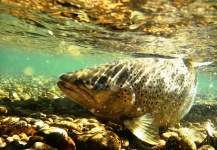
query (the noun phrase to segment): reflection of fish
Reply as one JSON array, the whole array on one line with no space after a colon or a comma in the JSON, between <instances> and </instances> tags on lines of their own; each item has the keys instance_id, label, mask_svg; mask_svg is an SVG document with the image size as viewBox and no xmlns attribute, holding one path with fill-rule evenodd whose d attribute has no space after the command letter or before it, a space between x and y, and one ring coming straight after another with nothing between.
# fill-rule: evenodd
<instances>
[{"instance_id":1,"label":"reflection of fish","mask_svg":"<svg viewBox=\"0 0 217 150\"><path fill-rule=\"evenodd\" d=\"M61 75L58 84L59 87L65 94L76 102L84 106L98 116L116 123L123 124L140 139L151 144L157 144L158 136L158 129L159 127L173 124L177 122L188 112L192 105L196 89L196 80L194 67L191 61L179 58L172 58L166 57L164 58L154 57L148 58L138 58L110 63L87 69L84 69L68 73Z\"/></svg>"}]
</instances>

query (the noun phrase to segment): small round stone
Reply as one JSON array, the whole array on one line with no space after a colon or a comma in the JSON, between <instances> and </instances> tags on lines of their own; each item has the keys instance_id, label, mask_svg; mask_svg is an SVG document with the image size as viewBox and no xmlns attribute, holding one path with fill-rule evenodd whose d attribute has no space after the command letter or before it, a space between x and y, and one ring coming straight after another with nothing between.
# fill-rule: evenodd
<instances>
[{"instance_id":1,"label":"small round stone","mask_svg":"<svg viewBox=\"0 0 217 150\"><path fill-rule=\"evenodd\" d=\"M7 137L6 140L7 143L9 143L13 141L13 137Z\"/></svg>"},{"instance_id":2,"label":"small round stone","mask_svg":"<svg viewBox=\"0 0 217 150\"><path fill-rule=\"evenodd\" d=\"M14 135L12 136L13 140L15 140L20 141L20 137L18 135Z\"/></svg>"},{"instance_id":3,"label":"small round stone","mask_svg":"<svg viewBox=\"0 0 217 150\"><path fill-rule=\"evenodd\" d=\"M67 132L63 129L55 127L46 128L48 127L44 128L42 128L38 131L46 135L48 135L52 133L59 134L61 136L67 137L68 136Z\"/></svg>"},{"instance_id":4,"label":"small round stone","mask_svg":"<svg viewBox=\"0 0 217 150\"><path fill-rule=\"evenodd\" d=\"M43 127L44 123L44 122L40 120L36 120L33 124L34 125L38 128L39 128Z\"/></svg>"},{"instance_id":5,"label":"small round stone","mask_svg":"<svg viewBox=\"0 0 217 150\"><path fill-rule=\"evenodd\" d=\"M180 145L182 150L196 150L197 148L195 144L190 138L185 137L180 140Z\"/></svg>"},{"instance_id":6,"label":"small round stone","mask_svg":"<svg viewBox=\"0 0 217 150\"><path fill-rule=\"evenodd\" d=\"M4 115L7 114L8 110L5 106L0 106L0 115Z\"/></svg>"},{"instance_id":7,"label":"small round stone","mask_svg":"<svg viewBox=\"0 0 217 150\"><path fill-rule=\"evenodd\" d=\"M29 139L29 137L23 132L19 134L20 139L23 141L28 141Z\"/></svg>"},{"instance_id":8,"label":"small round stone","mask_svg":"<svg viewBox=\"0 0 217 150\"><path fill-rule=\"evenodd\" d=\"M10 124L18 122L20 119L19 117L7 117L1 120L2 125L3 124Z\"/></svg>"},{"instance_id":9,"label":"small round stone","mask_svg":"<svg viewBox=\"0 0 217 150\"><path fill-rule=\"evenodd\" d=\"M162 134L162 138L167 141L169 137L174 136L174 137L178 137L178 134L174 132L166 132Z\"/></svg>"},{"instance_id":10,"label":"small round stone","mask_svg":"<svg viewBox=\"0 0 217 150\"><path fill-rule=\"evenodd\" d=\"M6 146L6 144L3 138L0 137L0 148L1 148Z\"/></svg>"},{"instance_id":11,"label":"small round stone","mask_svg":"<svg viewBox=\"0 0 217 150\"><path fill-rule=\"evenodd\" d=\"M24 146L27 148L31 147L34 143L39 142L43 142L44 140L45 139L41 136L34 136L30 137L26 145Z\"/></svg>"},{"instance_id":12,"label":"small round stone","mask_svg":"<svg viewBox=\"0 0 217 150\"><path fill-rule=\"evenodd\" d=\"M174 136L170 136L167 141L165 147L166 150L177 149L179 149L179 146L180 138L175 136L174 138Z\"/></svg>"},{"instance_id":13,"label":"small round stone","mask_svg":"<svg viewBox=\"0 0 217 150\"><path fill-rule=\"evenodd\" d=\"M215 148L209 145L204 145L200 147L199 146L198 150L215 150Z\"/></svg>"},{"instance_id":14,"label":"small round stone","mask_svg":"<svg viewBox=\"0 0 217 150\"><path fill-rule=\"evenodd\" d=\"M35 112L37 113L33 113L29 116L31 117L38 118L46 118L46 114L39 112Z\"/></svg>"},{"instance_id":15,"label":"small round stone","mask_svg":"<svg viewBox=\"0 0 217 150\"><path fill-rule=\"evenodd\" d=\"M50 146L44 143L40 142L35 142L33 146L30 147L30 149L33 149L44 150L42 149L47 150L57 150L57 149Z\"/></svg>"},{"instance_id":16,"label":"small round stone","mask_svg":"<svg viewBox=\"0 0 217 150\"><path fill-rule=\"evenodd\" d=\"M74 141L69 137L62 137L58 139L54 146L55 148L69 150L76 150L76 147Z\"/></svg>"},{"instance_id":17,"label":"small round stone","mask_svg":"<svg viewBox=\"0 0 217 150\"><path fill-rule=\"evenodd\" d=\"M27 122L23 120L18 120L20 121L16 122L17 125L26 126L27 126Z\"/></svg>"}]
</instances>

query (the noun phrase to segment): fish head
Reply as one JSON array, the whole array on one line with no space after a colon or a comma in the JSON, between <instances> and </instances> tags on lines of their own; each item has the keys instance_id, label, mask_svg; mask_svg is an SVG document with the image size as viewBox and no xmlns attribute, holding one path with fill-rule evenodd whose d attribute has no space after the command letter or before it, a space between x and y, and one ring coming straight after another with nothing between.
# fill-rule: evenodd
<instances>
[{"instance_id":1,"label":"fish head","mask_svg":"<svg viewBox=\"0 0 217 150\"><path fill-rule=\"evenodd\" d=\"M97 97L102 97L100 96L103 90L96 92L97 88L97 87L94 83L89 81L84 75L79 77L79 72L69 72L71 73L67 73L60 76L60 81L58 82L58 86L64 94L65 94L70 98L76 102L82 105L87 106L96 106L97 103L101 103L100 102ZM105 95L104 94L104 99L106 99Z\"/></svg>"},{"instance_id":2,"label":"fish head","mask_svg":"<svg viewBox=\"0 0 217 150\"><path fill-rule=\"evenodd\" d=\"M95 114L97 113L95 112L99 112L101 113L96 115L107 116L109 117L107 118L111 118L111 116L115 116L116 114L120 114L121 110L123 112L121 108L125 109L126 112L126 106L120 107L120 103L119 99L126 100L129 96L133 96L125 89L121 88L117 88L117 87L112 85L110 81L108 83L109 77L101 75L99 72L100 76L96 75L96 73L94 74L94 70L88 69L82 69L84 70L79 70L74 72L70 72L62 75L60 76L60 80L58 83L58 85L62 92L75 102L85 107ZM124 103L127 104L127 102Z\"/></svg>"}]
</instances>

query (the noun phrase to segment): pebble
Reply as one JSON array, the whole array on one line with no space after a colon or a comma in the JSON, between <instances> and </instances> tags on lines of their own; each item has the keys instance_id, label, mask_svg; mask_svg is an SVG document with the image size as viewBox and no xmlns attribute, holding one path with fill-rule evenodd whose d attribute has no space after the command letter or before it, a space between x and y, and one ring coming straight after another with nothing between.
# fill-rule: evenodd
<instances>
[{"instance_id":1,"label":"pebble","mask_svg":"<svg viewBox=\"0 0 217 150\"><path fill-rule=\"evenodd\" d=\"M47 120L49 123L53 123L54 122L52 118L47 118Z\"/></svg>"},{"instance_id":2,"label":"pebble","mask_svg":"<svg viewBox=\"0 0 217 150\"><path fill-rule=\"evenodd\" d=\"M30 123L31 123L34 127L39 128L43 127L44 123L42 120L36 119L32 119Z\"/></svg>"},{"instance_id":3,"label":"pebble","mask_svg":"<svg viewBox=\"0 0 217 150\"><path fill-rule=\"evenodd\" d=\"M41 142L37 142L33 144L30 148L24 150L57 150L57 149L52 147L47 144Z\"/></svg>"},{"instance_id":4,"label":"pebble","mask_svg":"<svg viewBox=\"0 0 217 150\"><path fill-rule=\"evenodd\" d=\"M172 136L170 136L167 141L165 147L166 150L172 150L170 149L179 150L179 145L180 137Z\"/></svg>"},{"instance_id":5,"label":"pebble","mask_svg":"<svg viewBox=\"0 0 217 150\"><path fill-rule=\"evenodd\" d=\"M215 148L209 145L204 145L200 147L199 146L198 150L215 150Z\"/></svg>"},{"instance_id":6,"label":"pebble","mask_svg":"<svg viewBox=\"0 0 217 150\"><path fill-rule=\"evenodd\" d=\"M13 137L7 137L6 140L7 143L9 143L13 141Z\"/></svg>"},{"instance_id":7,"label":"pebble","mask_svg":"<svg viewBox=\"0 0 217 150\"><path fill-rule=\"evenodd\" d=\"M22 120L19 120L19 121L15 123L15 124L23 126L27 126L28 125L26 121Z\"/></svg>"},{"instance_id":8,"label":"pebble","mask_svg":"<svg viewBox=\"0 0 217 150\"><path fill-rule=\"evenodd\" d=\"M33 145L37 142L43 142L44 140L45 139L41 136L34 136L30 137L26 145L24 146L27 148L31 147Z\"/></svg>"},{"instance_id":9,"label":"pebble","mask_svg":"<svg viewBox=\"0 0 217 150\"><path fill-rule=\"evenodd\" d=\"M9 93L9 97L14 100L20 100L20 98L16 92L14 92L10 91Z\"/></svg>"},{"instance_id":10,"label":"pebble","mask_svg":"<svg viewBox=\"0 0 217 150\"><path fill-rule=\"evenodd\" d=\"M62 136L67 137L68 136L67 132L63 129L55 127L46 128L48 127L44 128L41 128L39 131L39 135L41 133L45 135L55 134L53 135L57 136Z\"/></svg>"},{"instance_id":11,"label":"pebble","mask_svg":"<svg viewBox=\"0 0 217 150\"><path fill-rule=\"evenodd\" d=\"M196 150L197 148L195 144L190 138L186 137L185 137L181 139L180 142L180 148L183 150Z\"/></svg>"},{"instance_id":12,"label":"pebble","mask_svg":"<svg viewBox=\"0 0 217 150\"><path fill-rule=\"evenodd\" d=\"M19 143L19 141L13 141L9 143L7 145L1 149L2 150L23 150L24 149L24 145Z\"/></svg>"},{"instance_id":13,"label":"pebble","mask_svg":"<svg viewBox=\"0 0 217 150\"><path fill-rule=\"evenodd\" d=\"M3 138L0 137L0 148L4 147L5 145L6 147L6 144Z\"/></svg>"},{"instance_id":14,"label":"pebble","mask_svg":"<svg viewBox=\"0 0 217 150\"><path fill-rule=\"evenodd\" d=\"M18 117L7 117L1 120L1 124L10 124L18 122L20 118Z\"/></svg>"},{"instance_id":15,"label":"pebble","mask_svg":"<svg viewBox=\"0 0 217 150\"><path fill-rule=\"evenodd\" d=\"M21 141L19 140L21 140L19 136L18 135L14 135L12 136L13 140Z\"/></svg>"},{"instance_id":16,"label":"pebble","mask_svg":"<svg viewBox=\"0 0 217 150\"><path fill-rule=\"evenodd\" d=\"M64 120L69 121L73 121L74 119L70 117L65 117Z\"/></svg>"},{"instance_id":17,"label":"pebble","mask_svg":"<svg viewBox=\"0 0 217 150\"><path fill-rule=\"evenodd\" d=\"M23 141L28 141L29 139L29 137L23 132L19 134L20 139Z\"/></svg>"},{"instance_id":18,"label":"pebble","mask_svg":"<svg viewBox=\"0 0 217 150\"><path fill-rule=\"evenodd\" d=\"M178 129L178 132L177 132L180 137L182 138L189 137L193 142L197 143L201 143L206 137L206 135L204 133L200 132L198 132L198 130L191 128L182 128ZM205 132L205 129L204 130Z\"/></svg>"},{"instance_id":19,"label":"pebble","mask_svg":"<svg viewBox=\"0 0 217 150\"><path fill-rule=\"evenodd\" d=\"M85 134L78 135L76 141L79 141L76 144L76 148L79 149L97 149L99 148L105 150L120 150L121 148L121 142L119 138L115 133L111 132L107 132L103 131L105 132L101 132Z\"/></svg>"},{"instance_id":20,"label":"pebble","mask_svg":"<svg viewBox=\"0 0 217 150\"><path fill-rule=\"evenodd\" d=\"M31 117L36 118L46 118L46 114L39 112L35 112L37 113L33 113L29 116Z\"/></svg>"},{"instance_id":21,"label":"pebble","mask_svg":"<svg viewBox=\"0 0 217 150\"><path fill-rule=\"evenodd\" d=\"M76 150L76 146L74 141L69 137L63 137L59 138L55 144L54 148L55 146L57 149L70 150Z\"/></svg>"},{"instance_id":22,"label":"pebble","mask_svg":"<svg viewBox=\"0 0 217 150\"><path fill-rule=\"evenodd\" d=\"M5 106L0 106L0 115L4 115L7 114L8 110Z\"/></svg>"},{"instance_id":23,"label":"pebble","mask_svg":"<svg viewBox=\"0 0 217 150\"><path fill-rule=\"evenodd\" d=\"M77 124L73 122L69 121L60 121L53 124L61 127L65 127L70 129L75 130L81 133L82 133L82 129L81 126L80 126Z\"/></svg>"},{"instance_id":24,"label":"pebble","mask_svg":"<svg viewBox=\"0 0 217 150\"><path fill-rule=\"evenodd\" d=\"M169 137L173 136L174 137L178 137L178 134L174 132L166 132L162 134L162 138L166 141L167 141Z\"/></svg>"}]
</instances>

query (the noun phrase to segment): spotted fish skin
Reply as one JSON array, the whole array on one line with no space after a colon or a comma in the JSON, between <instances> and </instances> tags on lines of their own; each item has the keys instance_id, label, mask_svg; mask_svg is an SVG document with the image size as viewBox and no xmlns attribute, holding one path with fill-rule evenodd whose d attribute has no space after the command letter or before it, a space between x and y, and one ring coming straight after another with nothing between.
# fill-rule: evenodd
<instances>
[{"instance_id":1,"label":"spotted fish skin","mask_svg":"<svg viewBox=\"0 0 217 150\"><path fill-rule=\"evenodd\" d=\"M144 127L138 124L139 118L142 125L144 120L152 122L145 126L150 126L154 125L157 127L174 124L178 122L190 109L192 105L196 91L196 77L194 68L191 63L191 61L179 58L156 58L138 58L114 62L90 68L67 73L60 76L61 81L58 82L58 85L63 92L74 101L84 106L98 116L116 123L124 124L128 127L129 123L125 121L133 121L130 123L135 123L135 128ZM134 134L134 126L130 126L131 130ZM144 135L140 136L135 133L143 141ZM140 118L143 117L147 119Z\"/></svg>"}]
</instances>

